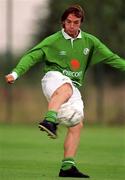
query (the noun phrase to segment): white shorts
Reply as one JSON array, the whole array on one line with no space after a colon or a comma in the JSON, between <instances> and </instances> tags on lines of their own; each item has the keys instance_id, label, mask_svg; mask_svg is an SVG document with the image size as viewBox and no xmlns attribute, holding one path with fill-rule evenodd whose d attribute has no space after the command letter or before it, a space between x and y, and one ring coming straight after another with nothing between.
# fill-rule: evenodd
<instances>
[{"instance_id":1,"label":"white shorts","mask_svg":"<svg viewBox=\"0 0 125 180\"><path fill-rule=\"evenodd\" d=\"M70 109L74 109L74 111L78 112L82 118L79 121L83 120L84 113L83 112L84 105L83 104L82 98L80 92L73 84L70 78L57 71L51 71L47 72L41 81L42 87L43 92L49 103L51 97L55 91L56 90L61 86L66 83L68 83L72 86L73 92L72 96L70 98L67 102L62 105L61 106L58 113L58 119L60 119L65 118L60 116L64 116L64 114L63 112L67 112L68 109L70 113ZM66 114L68 113L64 113Z\"/></svg>"}]
</instances>

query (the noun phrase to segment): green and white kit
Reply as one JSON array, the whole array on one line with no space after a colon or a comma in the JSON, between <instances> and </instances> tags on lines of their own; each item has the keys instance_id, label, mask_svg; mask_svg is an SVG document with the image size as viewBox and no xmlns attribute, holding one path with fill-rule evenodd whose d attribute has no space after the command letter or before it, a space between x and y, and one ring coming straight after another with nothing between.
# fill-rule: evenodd
<instances>
[{"instance_id":1,"label":"green and white kit","mask_svg":"<svg viewBox=\"0 0 125 180\"><path fill-rule=\"evenodd\" d=\"M125 71L125 60L121 58L108 49L108 48L95 37L85 32L81 31L80 32L76 39L74 39L69 36L62 30L48 37L32 49L30 50L23 56L21 60L13 71L17 73L18 77L25 73L25 72L38 62L43 61L45 62L44 72L46 73L49 71L58 71L67 76L72 80L77 87L81 86L83 84L83 80L85 75L85 73L89 66L102 62L110 65L114 67L122 70Z\"/></svg>"},{"instance_id":2,"label":"green and white kit","mask_svg":"<svg viewBox=\"0 0 125 180\"><path fill-rule=\"evenodd\" d=\"M83 107L82 102L81 95L77 95L79 94L74 91L78 91L77 87L78 88L83 85L85 74L88 67L102 62L103 63L111 65L111 66L119 69L125 71L125 60L121 58L106 47L99 39L92 35L87 33L80 30L79 35L74 39L64 32L64 29L46 38L40 43L32 49L27 52L22 58L18 64L13 70L12 75L13 75L15 79L21 76L22 75L38 62L43 62L44 60L44 69L45 77L48 73L49 72L60 72L61 76L61 80L59 80L59 85L56 79L55 80L56 82L53 87L52 91L50 91L50 87L49 84L53 84L47 80L48 85L46 85L45 79L43 76L44 82L45 83L42 83L43 88L43 92L49 91L48 92L48 96L44 93L48 100L51 96L51 95L58 86L70 81L70 83L72 86L75 94L77 94L76 99L76 101L74 101L74 110L80 108L75 108L78 104L82 104L80 110L78 114L80 113L80 117L84 116L83 115ZM49 89L44 90L46 86ZM55 74L54 73L54 78L55 78ZM74 89L76 88L77 90ZM70 99L71 100L72 96Z\"/></svg>"}]
</instances>

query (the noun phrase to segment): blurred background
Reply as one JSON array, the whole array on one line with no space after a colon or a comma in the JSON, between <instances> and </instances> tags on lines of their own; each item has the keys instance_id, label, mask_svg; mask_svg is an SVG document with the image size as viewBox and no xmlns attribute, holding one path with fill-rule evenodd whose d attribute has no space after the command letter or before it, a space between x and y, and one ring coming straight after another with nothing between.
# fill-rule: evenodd
<instances>
[{"instance_id":1,"label":"blurred background","mask_svg":"<svg viewBox=\"0 0 125 180\"><path fill-rule=\"evenodd\" d=\"M70 5L75 4L79 4L84 8L86 17L82 28L83 30L96 36L115 53L125 58L125 10L125 4L124 0L92 0L94 1L88 0L85 1L81 0L31 0L0 0L0 23L1 21L0 30L0 123L35 123L41 120L47 108L47 103L42 93L41 87L42 69L42 65L38 64L24 75L12 85L6 84L4 76L12 70L19 61L21 57L25 52L48 36L61 29L60 18L65 8ZM106 65L101 64L91 67L86 75L84 87L81 90L85 106L85 119L87 124L97 124L95 123L110 125L121 125L125 124L125 73L121 72Z\"/></svg>"}]
</instances>

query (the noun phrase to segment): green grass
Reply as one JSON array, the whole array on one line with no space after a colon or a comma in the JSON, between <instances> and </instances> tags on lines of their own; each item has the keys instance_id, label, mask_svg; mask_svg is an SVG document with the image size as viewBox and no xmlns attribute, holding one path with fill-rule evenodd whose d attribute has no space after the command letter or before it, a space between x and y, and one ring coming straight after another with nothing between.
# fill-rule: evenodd
<instances>
[{"instance_id":1,"label":"green grass","mask_svg":"<svg viewBox=\"0 0 125 180\"><path fill-rule=\"evenodd\" d=\"M25 180L60 180L65 179L58 177L58 172L60 168L61 161L63 157L63 141L66 133L66 129L62 127L59 128L59 135L58 139L54 140L48 138L44 133L40 132L36 125L1 125L0 128L0 180L16 180L20 179ZM86 127L82 133L80 145L78 153L75 159L77 163L78 168L85 173L90 175L92 180L121 180L125 179L125 133L123 127L116 128L98 127ZM65 178L67 179L75 179L73 178Z\"/></svg>"}]
</instances>

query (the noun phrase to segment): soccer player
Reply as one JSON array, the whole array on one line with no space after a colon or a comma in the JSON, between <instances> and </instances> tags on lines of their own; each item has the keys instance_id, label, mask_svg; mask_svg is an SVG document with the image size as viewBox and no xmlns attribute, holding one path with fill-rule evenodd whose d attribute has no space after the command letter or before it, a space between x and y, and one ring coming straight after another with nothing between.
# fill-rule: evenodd
<instances>
[{"instance_id":1,"label":"soccer player","mask_svg":"<svg viewBox=\"0 0 125 180\"><path fill-rule=\"evenodd\" d=\"M79 143L81 130L83 126L83 120L84 116L83 109L84 106L79 89L79 87L83 85L83 81L85 73L89 66L102 62L110 65L121 70L125 71L125 60L121 58L110 50L98 39L94 36L85 32L80 29L81 24L84 20L84 11L79 5L75 5L67 8L62 15L61 19L62 25L62 29L54 34L44 39L41 43L37 45L26 53L22 58L18 64L12 71L11 73L6 76L6 81L9 83L14 83L14 81L22 75L38 62L43 61L45 62L44 72L45 72L44 76L41 81L43 92L48 102L48 110L45 115L44 120L39 123L40 130L44 131L52 138L56 138L58 125L62 123L67 126L67 133L64 144L64 158L62 161L62 165L59 174L60 177L68 177L89 178L89 176L84 174L77 169L75 163L74 158L76 154Z\"/></svg>"}]
</instances>

